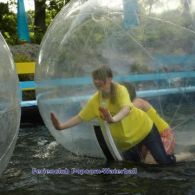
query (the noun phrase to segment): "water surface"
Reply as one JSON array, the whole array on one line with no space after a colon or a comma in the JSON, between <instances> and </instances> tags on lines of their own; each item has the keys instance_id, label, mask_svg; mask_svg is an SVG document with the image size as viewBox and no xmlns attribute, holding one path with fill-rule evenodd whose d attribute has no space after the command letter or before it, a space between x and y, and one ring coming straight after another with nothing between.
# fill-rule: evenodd
<instances>
[{"instance_id":1,"label":"water surface","mask_svg":"<svg viewBox=\"0 0 195 195\"><path fill-rule=\"evenodd\" d=\"M93 195L98 194L117 194L121 195L130 194L138 195L147 194L177 194L188 195L195 194L195 161L181 163L175 166L167 167L146 166L133 164L122 162L106 162L106 160L86 157L79 157L72 154L59 145L50 134L46 127L42 126L38 126L36 127L24 127L20 128L19 136L15 150L8 166L0 180L0 194L13 195L11 194L21 195L26 194L31 195L52 194L50 195L61 194L89 194ZM137 174L95 174L91 175L85 174L32 174L32 168L37 169L47 169L51 170L64 169L71 170L74 168L79 170L83 169L87 170L91 169L91 170L107 168L112 171L114 170L137 169Z\"/></svg>"}]
</instances>

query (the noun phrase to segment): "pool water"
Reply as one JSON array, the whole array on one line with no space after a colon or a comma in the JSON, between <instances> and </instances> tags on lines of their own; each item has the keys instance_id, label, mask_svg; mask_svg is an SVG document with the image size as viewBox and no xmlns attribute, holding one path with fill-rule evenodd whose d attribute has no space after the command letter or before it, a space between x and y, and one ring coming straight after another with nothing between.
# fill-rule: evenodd
<instances>
[{"instance_id":1,"label":"pool water","mask_svg":"<svg viewBox=\"0 0 195 195\"><path fill-rule=\"evenodd\" d=\"M23 127L20 128L19 136L15 150L8 166L0 180L0 194L12 195L13 194L21 195L26 194L31 195L52 194L50 195L61 194L72 194L76 195L85 194L89 194L93 195L98 194L104 195L111 194L118 194L122 195L129 194L139 195L146 194L161 194L165 195L172 194L177 194L188 195L195 194L195 161L187 162L178 164L175 166L167 167L147 166L132 164L125 162L105 162L107 160L76 156L67 151L57 143L44 126L28 127ZM40 169L39 170L45 169L52 170L62 169L70 171L65 174L36 174L31 171ZM103 170L104 167L108 171L101 174L86 174L81 175L81 172L74 173L72 170ZM134 174L129 173L125 174L121 174L121 171L125 169L128 170L137 170ZM113 171L119 170L120 175Z\"/></svg>"}]
</instances>

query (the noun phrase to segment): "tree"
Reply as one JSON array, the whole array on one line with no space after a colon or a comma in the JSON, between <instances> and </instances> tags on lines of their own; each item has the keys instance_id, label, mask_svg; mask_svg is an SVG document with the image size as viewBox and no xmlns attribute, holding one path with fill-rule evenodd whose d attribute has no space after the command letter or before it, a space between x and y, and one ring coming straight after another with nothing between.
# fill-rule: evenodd
<instances>
[{"instance_id":1,"label":"tree","mask_svg":"<svg viewBox=\"0 0 195 195\"><path fill-rule=\"evenodd\" d=\"M34 39L36 43L40 43L44 34L46 30L46 22L45 24L46 16L46 0L36 0L34 1L35 3L35 7L34 24Z\"/></svg>"},{"instance_id":2,"label":"tree","mask_svg":"<svg viewBox=\"0 0 195 195\"><path fill-rule=\"evenodd\" d=\"M71 0L49 0L51 1L43 0L34 0L35 2L35 6L34 25L34 40L36 43L40 43L45 33L47 28L51 21L61 9L64 5L70 1Z\"/></svg>"},{"instance_id":3,"label":"tree","mask_svg":"<svg viewBox=\"0 0 195 195\"><path fill-rule=\"evenodd\" d=\"M62 9L62 7L70 1L71 0L50 0L47 8L49 15L50 13L51 18L54 18L58 12Z\"/></svg>"},{"instance_id":4,"label":"tree","mask_svg":"<svg viewBox=\"0 0 195 195\"><path fill-rule=\"evenodd\" d=\"M16 14L10 11L9 8L9 4L7 3L0 3L0 8L1 6L0 13L0 28L1 32L5 39L9 44L13 44L17 43L18 39L17 40L16 29Z\"/></svg>"}]
</instances>

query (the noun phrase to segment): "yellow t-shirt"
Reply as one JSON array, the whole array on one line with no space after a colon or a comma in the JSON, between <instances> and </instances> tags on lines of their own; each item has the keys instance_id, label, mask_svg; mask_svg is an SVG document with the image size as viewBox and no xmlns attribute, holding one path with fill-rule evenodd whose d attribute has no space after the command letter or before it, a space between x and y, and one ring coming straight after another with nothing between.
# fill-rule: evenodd
<instances>
[{"instance_id":1,"label":"yellow t-shirt","mask_svg":"<svg viewBox=\"0 0 195 195\"><path fill-rule=\"evenodd\" d=\"M169 127L168 123L164 121L165 120L160 117L160 116L153 107L150 107L148 111L146 112L151 119L153 121L159 132L160 133L162 133L165 129L169 128Z\"/></svg>"},{"instance_id":2,"label":"yellow t-shirt","mask_svg":"<svg viewBox=\"0 0 195 195\"><path fill-rule=\"evenodd\" d=\"M113 104L109 99L107 107L111 114L113 116L120 111L122 107L127 106L131 107L131 110L129 114L119 122L109 124L112 136L120 150L126 150L132 147L140 142L148 135L151 130L153 124L151 120L146 113L139 109L133 106L132 102L130 101L129 94L127 90L124 86L119 84L115 84L116 86L116 102ZM102 120L100 117L100 113L99 108L101 100L101 96L99 92L96 92L88 102L84 108L80 111L79 116L80 116L82 120L91 120L95 118Z\"/></svg>"}]
</instances>

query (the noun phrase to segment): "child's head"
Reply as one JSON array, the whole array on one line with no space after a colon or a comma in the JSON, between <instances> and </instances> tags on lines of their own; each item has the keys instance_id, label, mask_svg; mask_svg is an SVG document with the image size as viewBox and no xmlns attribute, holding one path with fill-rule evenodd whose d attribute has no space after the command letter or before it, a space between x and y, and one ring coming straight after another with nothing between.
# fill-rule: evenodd
<instances>
[{"instance_id":1,"label":"child's head","mask_svg":"<svg viewBox=\"0 0 195 195\"><path fill-rule=\"evenodd\" d=\"M112 78L113 76L112 70L111 70L109 66L105 65L101 65L100 67L92 72L92 76L94 80L96 79L106 81L107 78Z\"/></svg>"},{"instance_id":2,"label":"child's head","mask_svg":"<svg viewBox=\"0 0 195 195\"><path fill-rule=\"evenodd\" d=\"M104 93L109 91L112 104L116 102L116 89L115 85L112 81L113 75L112 71L110 67L106 65L102 65L97 69L92 72L92 75L94 84L98 90Z\"/></svg>"},{"instance_id":3,"label":"child's head","mask_svg":"<svg viewBox=\"0 0 195 195\"><path fill-rule=\"evenodd\" d=\"M134 85L128 82L122 82L122 83L127 89L129 93L131 101L133 101L136 97L136 90Z\"/></svg>"}]
</instances>

